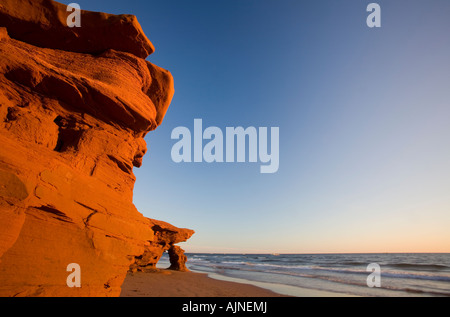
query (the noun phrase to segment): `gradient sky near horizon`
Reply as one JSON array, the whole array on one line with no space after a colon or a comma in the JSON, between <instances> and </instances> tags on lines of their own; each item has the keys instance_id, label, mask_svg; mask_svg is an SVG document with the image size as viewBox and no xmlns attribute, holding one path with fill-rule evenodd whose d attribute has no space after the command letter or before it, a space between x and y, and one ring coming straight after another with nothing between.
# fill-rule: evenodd
<instances>
[{"instance_id":1,"label":"gradient sky near horizon","mask_svg":"<svg viewBox=\"0 0 450 317\"><path fill-rule=\"evenodd\" d=\"M134 192L134 204L145 216L166 221L178 226L195 229L196 233L188 242L180 244L187 252L250 253L428 252L450 252L450 2L446 0L346 1L314 0L172 0L168 1L126 0L77 0L62 3L78 2L84 10L134 14L157 49L147 60L172 72L175 82L175 96L162 125L146 136L149 150L140 169L133 169L137 179ZM276 174L259 174L260 163L174 163L171 158L171 132L175 127L185 126L193 131L194 118L203 118L203 126L232 127L280 127L280 167ZM372 1L381 5L382 28L371 29L366 26L366 7Z\"/></svg>"}]
</instances>

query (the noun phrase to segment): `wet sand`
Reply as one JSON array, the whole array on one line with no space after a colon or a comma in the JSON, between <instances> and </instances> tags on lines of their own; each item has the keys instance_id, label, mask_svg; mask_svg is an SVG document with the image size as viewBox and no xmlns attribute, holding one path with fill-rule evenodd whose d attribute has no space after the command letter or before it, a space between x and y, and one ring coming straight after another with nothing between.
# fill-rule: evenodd
<instances>
[{"instance_id":1,"label":"wet sand","mask_svg":"<svg viewBox=\"0 0 450 317\"><path fill-rule=\"evenodd\" d=\"M121 297L275 297L286 296L253 285L233 282L214 279L209 277L206 273L181 272L166 270L162 270L159 272L146 273L140 272L128 274L122 286Z\"/></svg>"}]
</instances>

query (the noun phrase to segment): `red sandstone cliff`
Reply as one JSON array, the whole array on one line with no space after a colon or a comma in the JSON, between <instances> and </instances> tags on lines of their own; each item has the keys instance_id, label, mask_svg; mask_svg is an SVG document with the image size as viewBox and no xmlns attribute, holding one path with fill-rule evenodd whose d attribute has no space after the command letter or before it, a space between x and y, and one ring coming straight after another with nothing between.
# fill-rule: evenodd
<instances>
[{"instance_id":1,"label":"red sandstone cliff","mask_svg":"<svg viewBox=\"0 0 450 317\"><path fill-rule=\"evenodd\" d=\"M169 72L144 60L155 49L143 32L134 16L124 15L118 16L82 11L82 28L68 28L65 24L67 15L66 6L50 0L3 0L0 4L0 283L0 296L118 296L127 271L153 267L165 250L179 251L173 244L188 240L194 232L188 229L180 229L163 222L146 218L138 212L132 202L134 179L133 166L139 167L147 148L143 137L161 123L174 93L172 76ZM81 268L81 288L69 288L66 284L68 263L78 263Z\"/></svg>"}]
</instances>

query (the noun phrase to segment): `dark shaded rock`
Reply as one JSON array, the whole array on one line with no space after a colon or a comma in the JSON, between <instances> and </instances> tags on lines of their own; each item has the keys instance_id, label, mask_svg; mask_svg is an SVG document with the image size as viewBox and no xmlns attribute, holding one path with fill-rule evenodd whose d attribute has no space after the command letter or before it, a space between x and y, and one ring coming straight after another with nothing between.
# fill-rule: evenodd
<instances>
[{"instance_id":1,"label":"dark shaded rock","mask_svg":"<svg viewBox=\"0 0 450 317\"><path fill-rule=\"evenodd\" d=\"M177 246L171 246L171 247L168 251L171 265L170 265L169 269L173 270L182 271L184 272L189 271L186 266L185 263L187 262L187 258L184 253L184 251L181 247Z\"/></svg>"}]
</instances>

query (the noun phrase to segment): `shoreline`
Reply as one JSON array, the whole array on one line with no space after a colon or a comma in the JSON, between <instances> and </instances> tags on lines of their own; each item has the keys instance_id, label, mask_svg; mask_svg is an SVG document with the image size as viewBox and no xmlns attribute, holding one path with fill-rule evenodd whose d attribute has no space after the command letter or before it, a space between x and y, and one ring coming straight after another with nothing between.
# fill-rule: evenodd
<instances>
[{"instance_id":1,"label":"shoreline","mask_svg":"<svg viewBox=\"0 0 450 317\"><path fill-rule=\"evenodd\" d=\"M215 273L208 273L208 278L214 279L233 282L237 283L248 284L253 285L257 287L269 290L277 294L282 296L295 297L358 297L358 296L340 292L336 292L321 290L314 289L303 287L274 283L254 281L240 278L229 277Z\"/></svg>"},{"instance_id":2,"label":"shoreline","mask_svg":"<svg viewBox=\"0 0 450 317\"><path fill-rule=\"evenodd\" d=\"M284 297L286 296L250 284L238 283L210 278L207 273L189 272L182 272L165 269L161 269L156 272L139 272L127 274L122 286L120 297Z\"/></svg>"},{"instance_id":3,"label":"shoreline","mask_svg":"<svg viewBox=\"0 0 450 317\"><path fill-rule=\"evenodd\" d=\"M144 272L128 273L123 283L120 297L346 297L352 295L310 289L286 285L252 281L243 279L226 277L218 274L214 274L195 271L187 272L182 272L165 269L160 269L156 272Z\"/></svg>"}]
</instances>

